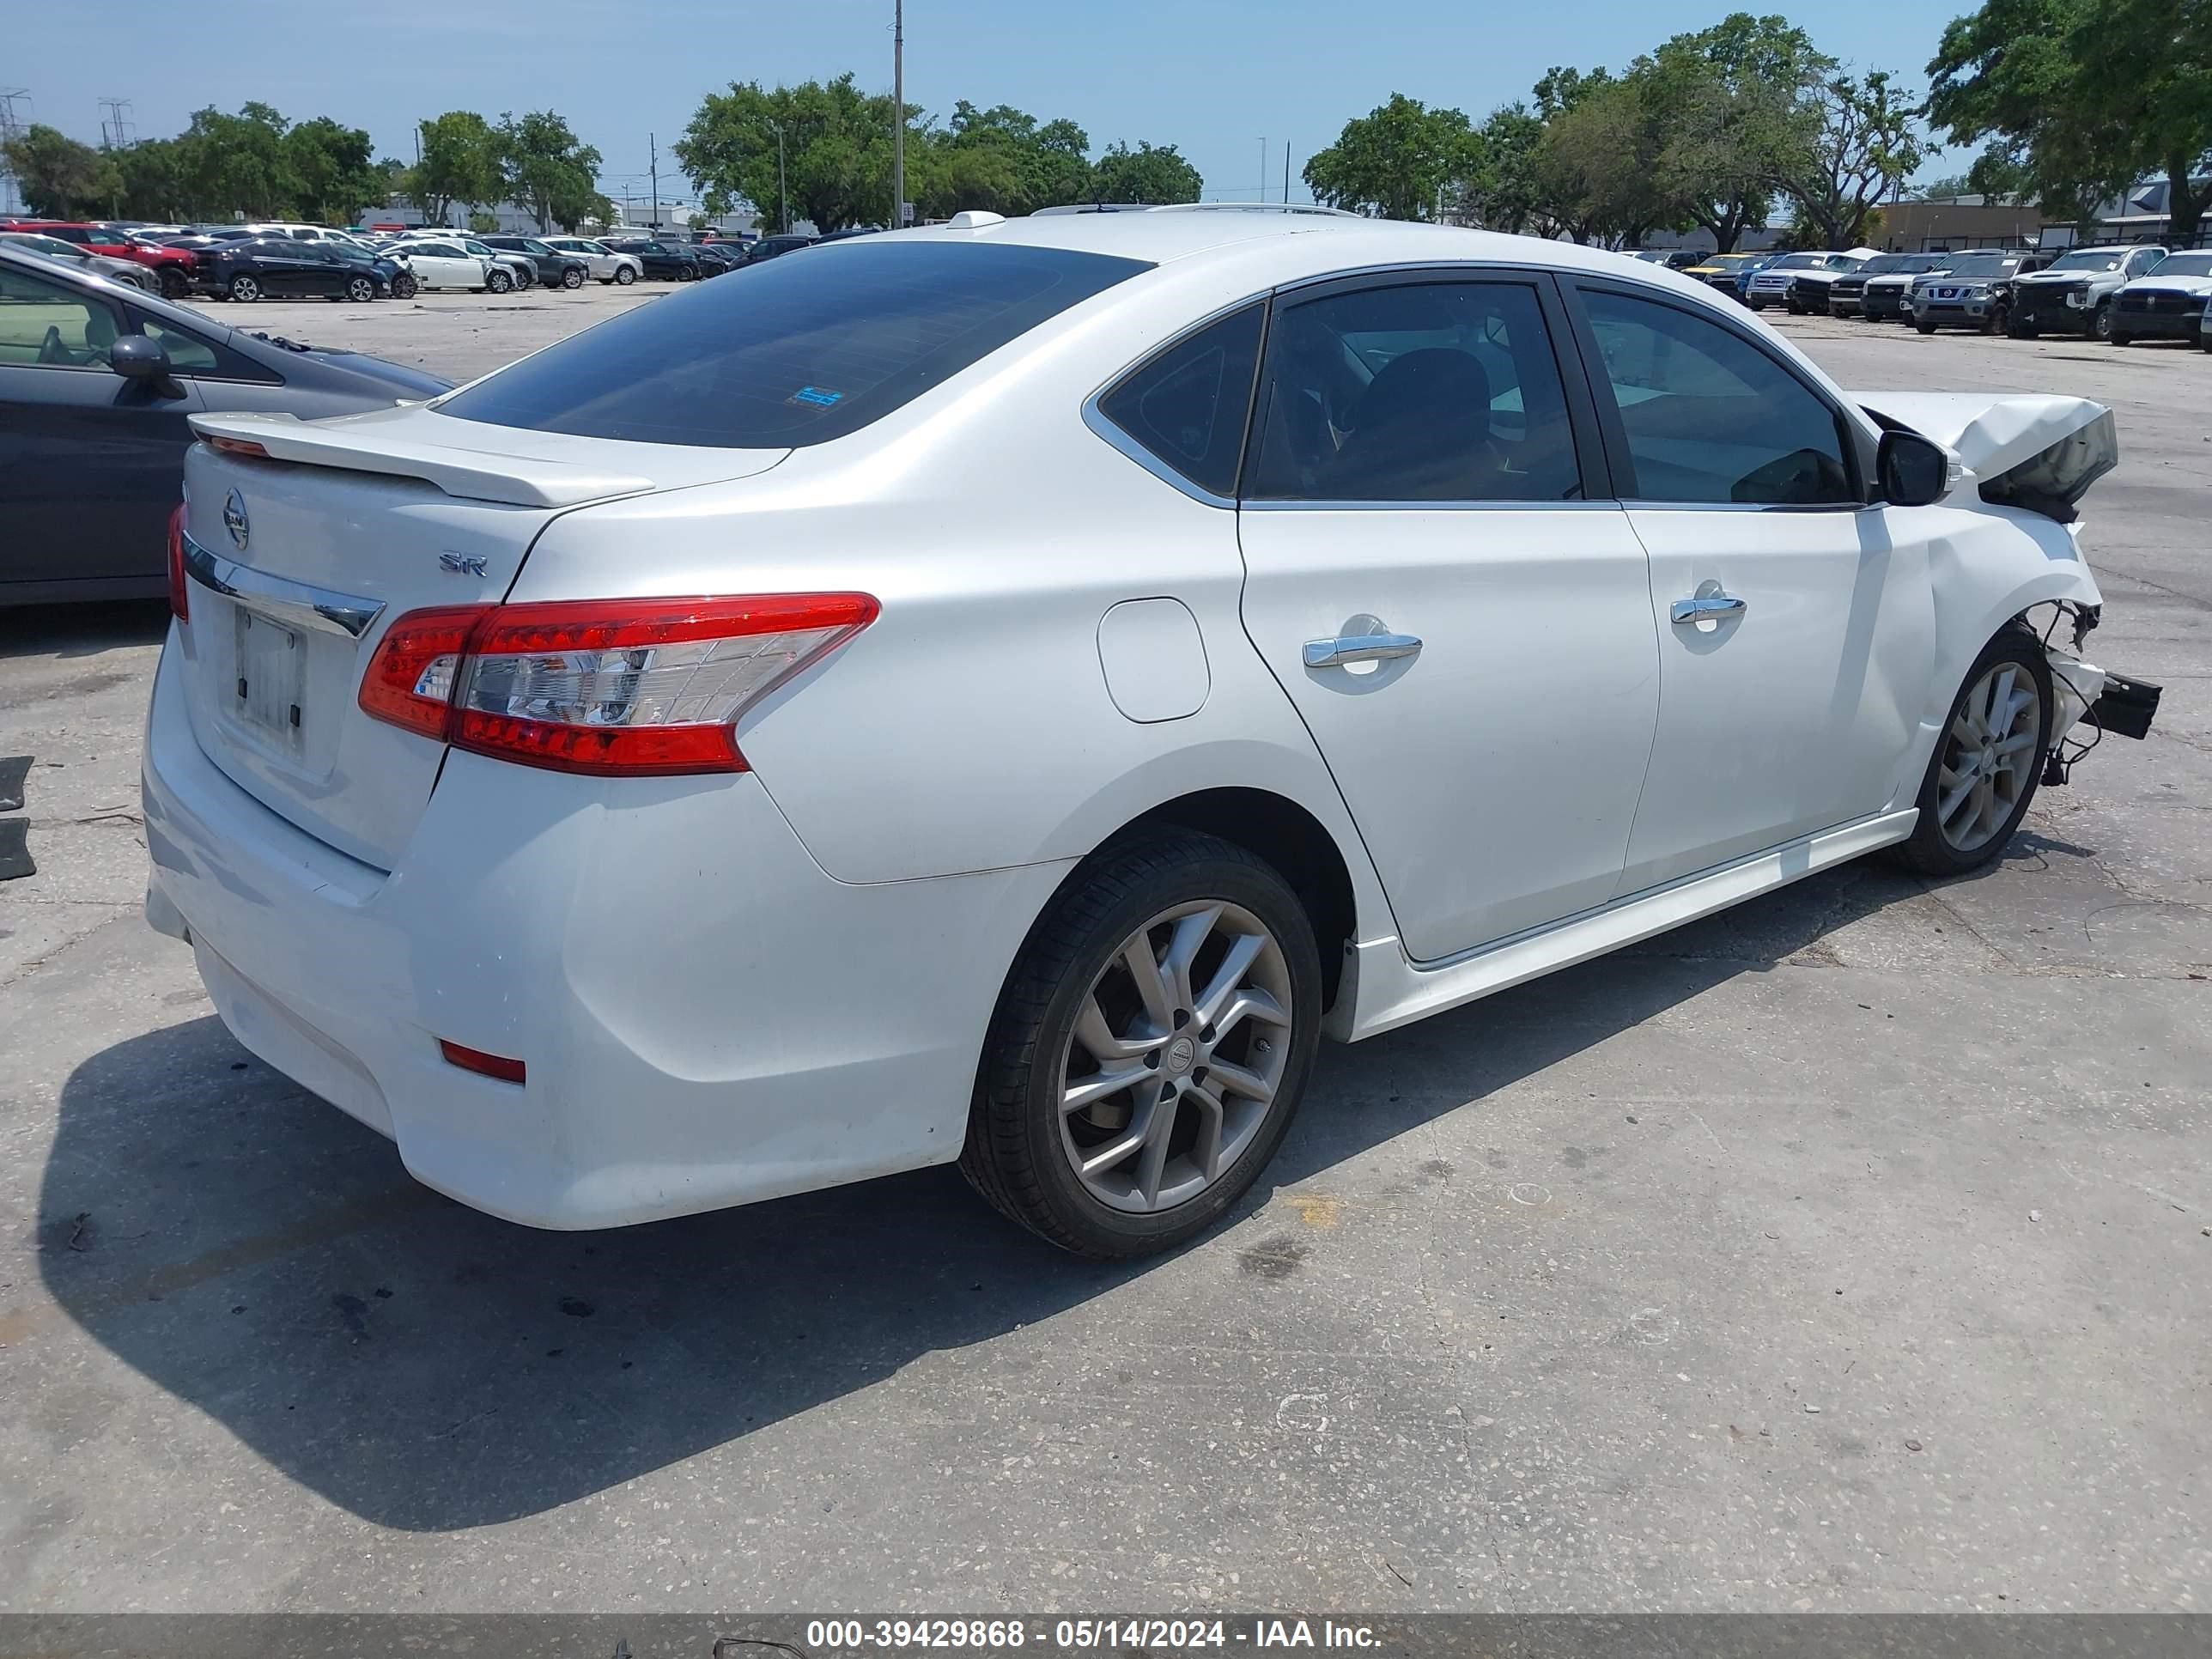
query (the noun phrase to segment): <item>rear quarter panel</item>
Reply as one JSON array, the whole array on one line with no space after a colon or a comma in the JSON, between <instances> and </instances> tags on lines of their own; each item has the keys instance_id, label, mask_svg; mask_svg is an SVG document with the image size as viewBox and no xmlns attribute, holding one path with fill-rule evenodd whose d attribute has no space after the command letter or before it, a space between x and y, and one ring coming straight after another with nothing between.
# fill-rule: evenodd
<instances>
[{"instance_id":1,"label":"rear quarter panel","mask_svg":"<svg viewBox=\"0 0 2212 1659\"><path fill-rule=\"evenodd\" d=\"M1389 915L1333 782L1301 723L1243 635L1238 607L1243 576L1233 512L1198 502L1131 462L1084 425L1080 409L1090 394L1190 319L1252 291L1218 271L1186 302L1079 307L854 437L797 451L774 470L741 483L603 504L563 515L544 532L520 577L514 598L861 589L883 603L875 624L744 716L738 741L769 793L826 872L847 883L902 880L1081 857L1146 810L1187 793L1229 786L1269 790L1296 800L1328 829L1352 868L1363 931L1387 934ZM1160 597L1179 599L1198 621L1206 660L1205 701L1188 717L1142 725L1123 715L1109 693L1097 644L1101 618L1118 602Z\"/></svg>"}]
</instances>

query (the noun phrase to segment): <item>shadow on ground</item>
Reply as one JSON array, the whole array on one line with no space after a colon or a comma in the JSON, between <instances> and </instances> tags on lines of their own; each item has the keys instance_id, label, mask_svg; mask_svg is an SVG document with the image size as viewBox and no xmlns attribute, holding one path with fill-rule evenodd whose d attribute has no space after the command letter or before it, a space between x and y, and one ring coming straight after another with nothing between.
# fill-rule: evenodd
<instances>
[{"instance_id":1,"label":"shadow on ground","mask_svg":"<svg viewBox=\"0 0 2212 1659\"><path fill-rule=\"evenodd\" d=\"M389 1145L246 1056L208 1017L118 1044L88 1060L67 1080L41 1195L41 1273L49 1292L96 1340L179 1399L211 1415L283 1473L348 1510L385 1527L435 1532L495 1523L568 1503L869 1386L929 1352L980 1342L1101 1296L1153 1268L1103 1267L1060 1255L997 1218L950 1169L617 1233L531 1232L448 1203L410 1182ZM1299 1122L1248 1207L1453 1109L1480 1109L1486 1096L1741 973L1758 971L1920 888L1887 867L1869 862L1818 877L1720 917L1354 1048L1327 1048ZM1399 1075L1450 1079L1449 1090L1399 1089Z\"/></svg>"},{"instance_id":2,"label":"shadow on ground","mask_svg":"<svg viewBox=\"0 0 2212 1659\"><path fill-rule=\"evenodd\" d=\"M0 608L0 659L49 655L65 659L92 656L118 647L160 644L166 634L169 616L166 599L155 599L94 604L28 605Z\"/></svg>"}]
</instances>

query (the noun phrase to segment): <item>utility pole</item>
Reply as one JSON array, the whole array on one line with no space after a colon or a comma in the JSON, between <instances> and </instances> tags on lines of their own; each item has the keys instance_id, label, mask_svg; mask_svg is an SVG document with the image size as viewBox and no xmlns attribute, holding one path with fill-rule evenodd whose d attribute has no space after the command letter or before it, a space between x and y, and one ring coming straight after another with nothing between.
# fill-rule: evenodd
<instances>
[{"instance_id":1,"label":"utility pole","mask_svg":"<svg viewBox=\"0 0 2212 1659\"><path fill-rule=\"evenodd\" d=\"M1282 203L1287 206L1290 201L1291 180L1291 157L1290 143L1286 139L1284 154L1284 179Z\"/></svg>"},{"instance_id":2,"label":"utility pole","mask_svg":"<svg viewBox=\"0 0 2212 1659\"><path fill-rule=\"evenodd\" d=\"M97 102L102 112L101 129L103 150L126 146L130 141L130 113L132 103L127 99L102 97Z\"/></svg>"},{"instance_id":3,"label":"utility pole","mask_svg":"<svg viewBox=\"0 0 2212 1659\"><path fill-rule=\"evenodd\" d=\"M902 0L894 0L894 114L892 181L892 212L888 228L894 230L904 227L904 186L903 139L904 116L902 70Z\"/></svg>"},{"instance_id":4,"label":"utility pole","mask_svg":"<svg viewBox=\"0 0 2212 1659\"><path fill-rule=\"evenodd\" d=\"M659 205L657 179L657 142L655 135L649 131L648 137L649 154L649 172L652 192L652 207L651 223L653 232L657 234L659 229Z\"/></svg>"},{"instance_id":5,"label":"utility pole","mask_svg":"<svg viewBox=\"0 0 2212 1659\"><path fill-rule=\"evenodd\" d=\"M778 146L779 230L787 234L790 228L785 166L785 130L780 122L769 122L770 128L776 133Z\"/></svg>"},{"instance_id":6,"label":"utility pole","mask_svg":"<svg viewBox=\"0 0 2212 1659\"><path fill-rule=\"evenodd\" d=\"M1267 139L1263 136L1258 138L1260 151L1260 184L1255 197L1257 202L1264 204L1267 196L1267 171L1266 154Z\"/></svg>"}]
</instances>

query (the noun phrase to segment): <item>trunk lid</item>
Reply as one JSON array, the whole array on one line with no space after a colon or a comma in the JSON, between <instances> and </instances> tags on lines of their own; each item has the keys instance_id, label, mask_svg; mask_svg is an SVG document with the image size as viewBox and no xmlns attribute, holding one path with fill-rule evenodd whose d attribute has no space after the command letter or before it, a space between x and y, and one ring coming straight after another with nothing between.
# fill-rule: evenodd
<instances>
[{"instance_id":1,"label":"trunk lid","mask_svg":"<svg viewBox=\"0 0 2212 1659\"><path fill-rule=\"evenodd\" d=\"M249 459L195 444L185 463L189 624L179 629L191 725L202 750L237 784L300 829L379 870L393 868L434 789L446 746L363 714L356 701L362 675L386 627L410 610L498 602L506 595L539 532L564 510L592 501L683 488L766 471L789 452L716 450L587 440L459 421L416 405L308 423L288 416L202 416L191 422L199 436L259 443L268 459Z\"/></svg>"}]
</instances>

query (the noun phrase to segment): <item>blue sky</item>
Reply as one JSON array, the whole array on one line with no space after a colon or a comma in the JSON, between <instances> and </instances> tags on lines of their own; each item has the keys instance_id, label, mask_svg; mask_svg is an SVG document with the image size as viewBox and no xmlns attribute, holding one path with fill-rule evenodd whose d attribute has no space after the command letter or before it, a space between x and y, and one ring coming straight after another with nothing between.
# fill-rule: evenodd
<instances>
[{"instance_id":1,"label":"blue sky","mask_svg":"<svg viewBox=\"0 0 2212 1659\"><path fill-rule=\"evenodd\" d=\"M370 130L382 154L411 156L414 122L448 109L558 108L603 155L609 193L645 192L648 131L659 134L665 187L677 172L666 152L705 93L734 80L793 81L855 70L864 85L890 88L891 0L520 0L204 1L180 9L172 0L68 0L43 6L9 1L0 88L28 88L33 117L91 142L100 137L100 97L128 98L138 136L173 133L196 107L263 99L295 118L325 113ZM1285 140L1296 169L1341 126L1397 91L1480 117L1495 105L1522 96L1549 64L1619 65L1669 33L1705 27L1732 9L1719 0L1485 4L1457 0L1123 0L1085 6L1026 0L908 0L908 100L941 115L960 97L1076 119L1099 146L1118 138L1176 143L1203 173L1208 195L1255 195L1265 136L1271 193L1279 193ZM1916 91L1944 21L1967 4L1871 0L1855 7L1793 13L1824 49L1859 66L1896 69ZM1968 157L1946 154L1930 170L1962 170Z\"/></svg>"}]
</instances>

